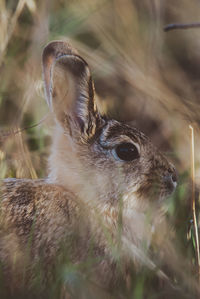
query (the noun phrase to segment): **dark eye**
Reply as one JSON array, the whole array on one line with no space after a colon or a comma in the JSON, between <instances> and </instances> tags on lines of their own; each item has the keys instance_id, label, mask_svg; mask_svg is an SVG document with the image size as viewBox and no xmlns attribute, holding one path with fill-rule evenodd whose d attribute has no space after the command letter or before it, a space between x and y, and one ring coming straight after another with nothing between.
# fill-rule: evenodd
<instances>
[{"instance_id":1,"label":"dark eye","mask_svg":"<svg viewBox=\"0 0 200 299\"><path fill-rule=\"evenodd\" d=\"M139 158L139 153L137 148L134 144L130 143L120 143L115 149L115 154L120 160L127 161L131 161L135 159Z\"/></svg>"}]
</instances>

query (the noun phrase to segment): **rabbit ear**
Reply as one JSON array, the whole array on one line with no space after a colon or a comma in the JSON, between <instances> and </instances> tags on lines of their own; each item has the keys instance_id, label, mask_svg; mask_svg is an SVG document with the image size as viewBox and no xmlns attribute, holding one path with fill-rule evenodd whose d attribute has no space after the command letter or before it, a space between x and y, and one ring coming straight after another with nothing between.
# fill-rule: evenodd
<instances>
[{"instance_id":1,"label":"rabbit ear","mask_svg":"<svg viewBox=\"0 0 200 299\"><path fill-rule=\"evenodd\" d=\"M52 112L54 113L57 120L65 129L69 129L70 132L78 131L86 138L91 137L95 132L97 127L103 121L97 109L96 103L94 99L94 90L93 83L88 65L69 44L61 41L53 41L46 46L43 52L43 72L44 76L46 100Z\"/></svg>"}]
</instances>

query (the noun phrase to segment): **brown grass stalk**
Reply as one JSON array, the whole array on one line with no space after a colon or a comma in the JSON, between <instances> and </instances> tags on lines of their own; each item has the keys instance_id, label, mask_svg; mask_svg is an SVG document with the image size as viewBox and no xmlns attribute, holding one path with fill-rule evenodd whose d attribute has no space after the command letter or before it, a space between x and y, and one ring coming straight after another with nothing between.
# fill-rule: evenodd
<instances>
[{"instance_id":1,"label":"brown grass stalk","mask_svg":"<svg viewBox=\"0 0 200 299\"><path fill-rule=\"evenodd\" d=\"M13 15L11 18L9 28L8 26L8 30L2 45L0 55L0 66L2 62L7 48L9 42L12 36L16 26L17 22L18 19L23 9L25 4L26 4L26 0L19 0L17 6Z\"/></svg>"},{"instance_id":2,"label":"brown grass stalk","mask_svg":"<svg viewBox=\"0 0 200 299\"><path fill-rule=\"evenodd\" d=\"M194 227L194 231L196 250L196 255L198 270L198 277L200 281L200 262L199 243L198 229L197 222L196 211L195 192L195 167L194 162L195 164L194 153L194 130L192 126L190 124L189 127L191 131L191 173L192 191L192 211Z\"/></svg>"}]
</instances>

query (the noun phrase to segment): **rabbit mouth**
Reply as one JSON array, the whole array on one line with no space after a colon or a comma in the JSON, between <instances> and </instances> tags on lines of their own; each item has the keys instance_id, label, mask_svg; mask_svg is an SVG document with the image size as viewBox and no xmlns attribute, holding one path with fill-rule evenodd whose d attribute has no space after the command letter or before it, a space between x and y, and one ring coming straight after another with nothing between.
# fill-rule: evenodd
<instances>
[{"instance_id":1,"label":"rabbit mouth","mask_svg":"<svg viewBox=\"0 0 200 299\"><path fill-rule=\"evenodd\" d=\"M167 181L166 183L165 181L165 185L161 188L160 192L159 201L163 201L170 197L172 195L176 188L177 184L176 182L172 183Z\"/></svg>"},{"instance_id":2,"label":"rabbit mouth","mask_svg":"<svg viewBox=\"0 0 200 299\"><path fill-rule=\"evenodd\" d=\"M150 181L140 187L137 192L139 198L144 198L149 201L152 202L159 201L159 202L164 200L170 196L175 190L177 185L177 182L172 180L172 178L168 176L164 176L161 181L157 183L154 181Z\"/></svg>"}]
</instances>

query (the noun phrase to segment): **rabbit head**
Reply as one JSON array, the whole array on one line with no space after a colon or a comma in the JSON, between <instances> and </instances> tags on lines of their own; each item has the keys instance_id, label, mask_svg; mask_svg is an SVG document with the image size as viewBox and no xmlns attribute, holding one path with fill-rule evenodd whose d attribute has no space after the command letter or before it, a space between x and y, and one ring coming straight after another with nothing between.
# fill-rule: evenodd
<instances>
[{"instance_id":1,"label":"rabbit head","mask_svg":"<svg viewBox=\"0 0 200 299\"><path fill-rule=\"evenodd\" d=\"M150 203L159 203L175 189L177 179L175 169L159 151L155 148L147 137L135 128L115 120L106 118L100 114L95 98L93 82L89 68L86 62L68 43L60 41L53 41L47 45L43 52L43 72L44 76L46 100L56 122L49 162L50 171L49 180L54 183L60 184L73 192L84 201L93 202L97 205L101 206L108 204L114 207L122 198L124 207L128 209L144 210L148 208Z\"/></svg>"}]
</instances>

